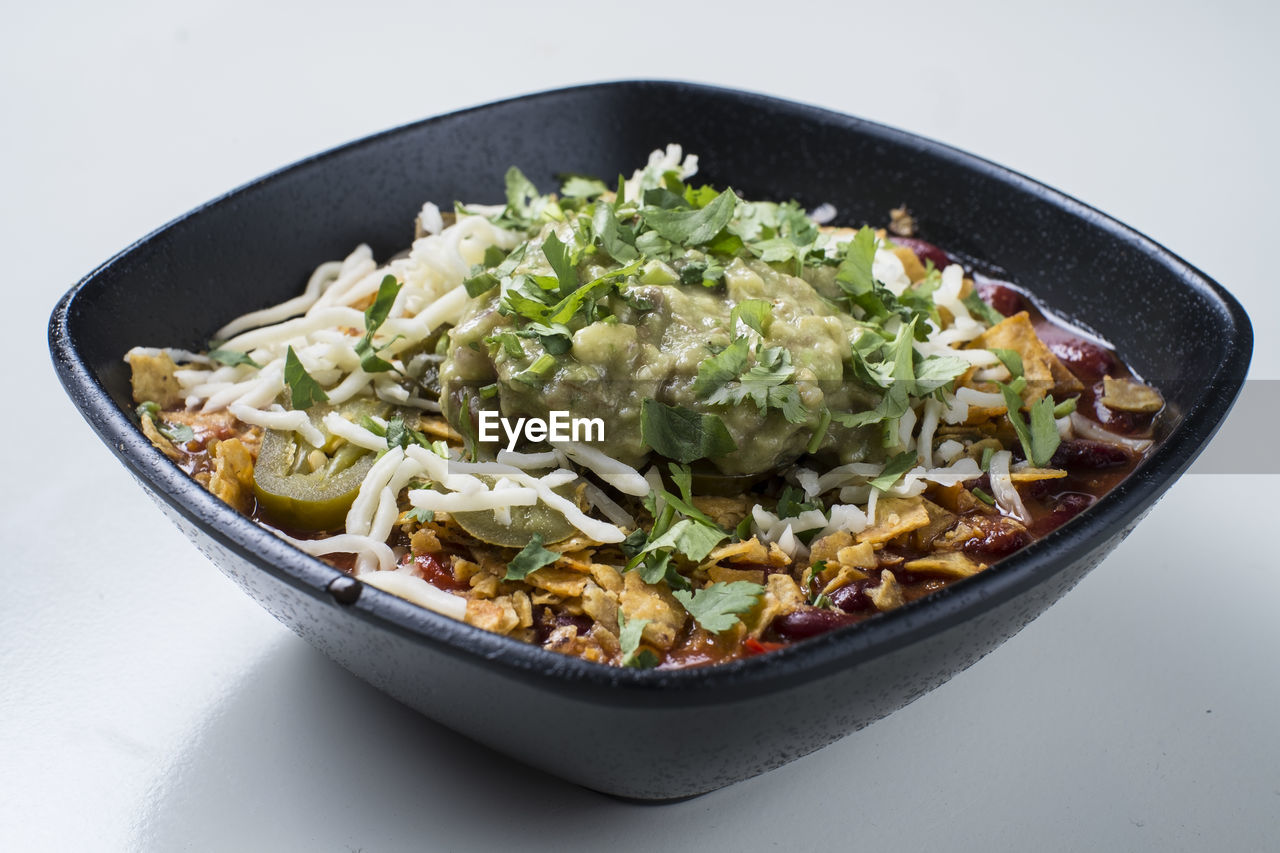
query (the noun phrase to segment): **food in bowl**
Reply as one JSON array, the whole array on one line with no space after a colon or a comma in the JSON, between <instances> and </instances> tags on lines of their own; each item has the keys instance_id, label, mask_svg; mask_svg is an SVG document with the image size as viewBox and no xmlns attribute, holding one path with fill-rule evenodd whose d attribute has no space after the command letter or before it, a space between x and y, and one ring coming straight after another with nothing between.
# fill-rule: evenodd
<instances>
[{"instance_id":1,"label":"food in bowl","mask_svg":"<svg viewBox=\"0 0 1280 853\"><path fill-rule=\"evenodd\" d=\"M482 628L601 664L681 668L755 655L888 611L983 570L1078 514L1130 472L1147 452L1163 400L1103 344L1055 320L1025 293L917 238L907 210L892 211L888 231L828 227L834 211L739 198L732 190L693 185L697 160L672 145L617 185L569 175L557 195L543 194L516 169L508 171L504 206L424 207L409 251L379 266L367 246L318 268L299 297L231 321L206 353L137 347L128 354L141 428L158 448L218 496L299 547L374 586Z\"/></svg>"}]
</instances>

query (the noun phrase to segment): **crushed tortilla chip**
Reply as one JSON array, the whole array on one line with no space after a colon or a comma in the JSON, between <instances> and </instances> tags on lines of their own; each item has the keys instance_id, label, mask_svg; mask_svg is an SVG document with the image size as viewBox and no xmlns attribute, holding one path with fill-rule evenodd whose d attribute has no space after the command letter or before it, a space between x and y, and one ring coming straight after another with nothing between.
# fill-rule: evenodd
<instances>
[{"instance_id":1,"label":"crushed tortilla chip","mask_svg":"<svg viewBox=\"0 0 1280 853\"><path fill-rule=\"evenodd\" d=\"M525 579L528 584L566 598L581 596L589 580L586 575L572 570L562 569L553 566L538 569L528 574Z\"/></svg>"},{"instance_id":2,"label":"crushed tortilla chip","mask_svg":"<svg viewBox=\"0 0 1280 853\"><path fill-rule=\"evenodd\" d=\"M905 568L912 571L933 573L955 578L961 578L973 575L986 568L986 564L977 562L961 551L950 551L933 554L905 562Z\"/></svg>"},{"instance_id":3,"label":"crushed tortilla chip","mask_svg":"<svg viewBox=\"0 0 1280 853\"><path fill-rule=\"evenodd\" d=\"M892 572L886 569L881 574L881 582L877 587L869 588L864 592L878 610L885 611L901 606L904 602L900 586Z\"/></svg>"},{"instance_id":4,"label":"crushed tortilla chip","mask_svg":"<svg viewBox=\"0 0 1280 853\"><path fill-rule=\"evenodd\" d=\"M504 597L496 600L468 599L466 605L465 621L473 626L504 635L520 626L520 618L509 597Z\"/></svg>"},{"instance_id":5,"label":"crushed tortilla chip","mask_svg":"<svg viewBox=\"0 0 1280 853\"><path fill-rule=\"evenodd\" d=\"M1156 390L1140 382L1127 378L1114 378L1107 376L1103 378L1104 394L1101 399L1103 405L1114 411L1141 413L1155 413L1165 406L1163 399Z\"/></svg>"},{"instance_id":6,"label":"crushed tortilla chip","mask_svg":"<svg viewBox=\"0 0 1280 853\"><path fill-rule=\"evenodd\" d=\"M750 513L755 500L747 497L736 498L713 496L700 496L694 495L693 500L694 506L710 517L714 521L723 528L733 530Z\"/></svg>"},{"instance_id":7,"label":"crushed tortilla chip","mask_svg":"<svg viewBox=\"0 0 1280 853\"><path fill-rule=\"evenodd\" d=\"M214 461L214 467L208 486L209 491L222 500L242 512L251 511L253 504L253 475L254 459L241 441L235 438L222 441L211 442L210 452Z\"/></svg>"},{"instance_id":8,"label":"crushed tortilla chip","mask_svg":"<svg viewBox=\"0 0 1280 853\"><path fill-rule=\"evenodd\" d=\"M707 570L708 576L712 582L732 583L738 581L746 581L759 584L764 584L765 570L757 569L739 569L718 565L711 565Z\"/></svg>"},{"instance_id":9,"label":"crushed tortilla chip","mask_svg":"<svg viewBox=\"0 0 1280 853\"><path fill-rule=\"evenodd\" d=\"M1027 383L1021 395L1025 405L1029 406L1051 392L1057 400L1080 393L1084 386L1038 337L1026 311L1022 311L989 328L971 342L968 347L985 349L998 348L1010 349L1019 353L1023 364L1023 374Z\"/></svg>"},{"instance_id":10,"label":"crushed tortilla chip","mask_svg":"<svg viewBox=\"0 0 1280 853\"><path fill-rule=\"evenodd\" d=\"M644 627L642 633L643 640L662 650L671 648L688 618L686 612L676 599L664 587L645 584L636 571L624 574L625 586L619 602L628 619L645 619L650 620Z\"/></svg>"},{"instance_id":11,"label":"crushed tortilla chip","mask_svg":"<svg viewBox=\"0 0 1280 853\"><path fill-rule=\"evenodd\" d=\"M158 404L162 410L180 405L184 400L181 385L175 375L177 367L168 353L163 351L153 355L137 351L131 351L125 356L131 368L131 380L133 400L137 403L152 401Z\"/></svg>"},{"instance_id":12,"label":"crushed tortilla chip","mask_svg":"<svg viewBox=\"0 0 1280 853\"><path fill-rule=\"evenodd\" d=\"M810 547L810 558L812 562L824 561L829 562L836 561L840 549L854 544L853 534L845 530L839 530L813 541Z\"/></svg>"},{"instance_id":13,"label":"crushed tortilla chip","mask_svg":"<svg viewBox=\"0 0 1280 853\"><path fill-rule=\"evenodd\" d=\"M1014 484L1019 484L1046 480L1063 478L1067 476L1067 471L1061 469L1043 468L1025 468L1017 470L1010 471L1010 478Z\"/></svg>"},{"instance_id":14,"label":"crushed tortilla chip","mask_svg":"<svg viewBox=\"0 0 1280 853\"><path fill-rule=\"evenodd\" d=\"M183 460L185 456L170 440L161 433L151 417L141 417L140 424L142 431L154 447L161 451L169 459L176 462Z\"/></svg>"},{"instance_id":15,"label":"crushed tortilla chip","mask_svg":"<svg viewBox=\"0 0 1280 853\"><path fill-rule=\"evenodd\" d=\"M921 497L899 497L881 496L876 504L875 523L855 536L859 543L881 543L926 526L930 521L929 513L925 508Z\"/></svg>"},{"instance_id":16,"label":"crushed tortilla chip","mask_svg":"<svg viewBox=\"0 0 1280 853\"><path fill-rule=\"evenodd\" d=\"M870 577L866 572L849 565L840 565L835 570L829 569L825 570L819 574L820 580L826 581L821 592L828 594L857 580L865 580Z\"/></svg>"}]
</instances>

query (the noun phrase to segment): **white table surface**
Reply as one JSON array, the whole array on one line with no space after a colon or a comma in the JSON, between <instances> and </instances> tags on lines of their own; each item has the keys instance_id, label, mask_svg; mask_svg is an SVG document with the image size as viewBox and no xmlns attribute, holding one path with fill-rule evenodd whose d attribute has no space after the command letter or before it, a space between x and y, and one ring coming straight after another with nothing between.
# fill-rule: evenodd
<instances>
[{"instance_id":1,"label":"white table surface","mask_svg":"<svg viewBox=\"0 0 1280 853\"><path fill-rule=\"evenodd\" d=\"M1032 12L1019 3L839 4L742 2L714 10L692 4L471 4L29 3L7 10L0 93L5 291L14 323L4 340L3 600L0 604L0 848L8 850L809 850L1274 850L1280 822L1280 584L1274 539L1277 476L1206 473L1184 477L1127 541L1072 593L999 650L923 699L858 734L775 772L679 805L645 807L617 802L514 764L386 699L305 645L230 584L171 527L76 415L53 376L44 339L48 313L67 287L123 246L214 195L308 154L404 122L501 97L597 79L660 75L752 89L850 112L948 142L1034 176L1133 224L1227 285L1252 313L1258 339L1251 377L1280 380L1276 335L1277 129L1276 5L1244 0L1225 4L1076 2Z\"/></svg>"}]
</instances>

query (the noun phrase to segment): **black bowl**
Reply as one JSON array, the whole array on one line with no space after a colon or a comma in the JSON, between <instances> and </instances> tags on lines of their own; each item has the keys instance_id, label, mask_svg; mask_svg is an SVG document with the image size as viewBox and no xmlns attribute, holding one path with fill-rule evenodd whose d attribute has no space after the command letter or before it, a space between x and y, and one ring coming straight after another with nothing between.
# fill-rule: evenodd
<instances>
[{"instance_id":1,"label":"black bowl","mask_svg":"<svg viewBox=\"0 0 1280 853\"><path fill-rule=\"evenodd\" d=\"M202 552L277 618L360 677L447 726L519 759L591 788L630 798L667 799L702 793L784 764L898 709L976 661L1043 611L1115 547L1200 452L1228 412L1241 386L1252 350L1252 330L1242 307L1216 283L1149 239L1050 188L952 148L858 119L757 95L676 82L606 83L527 96L420 122L350 144L277 172L199 208L131 246L78 283L57 305L50 323L50 346L60 380L88 423ZM987 571L891 613L769 654L708 669L666 672L614 669L559 655L470 627L353 581L295 549L217 501L151 447L132 421L124 352L134 345L204 347L211 332L233 316L295 295L315 266L367 241L381 259L410 243L412 220L424 200L500 201L503 170L515 163L543 188L565 171L610 177L643 162L648 152L674 140L701 156L702 177L752 197L833 203L845 225L883 222L890 208L908 202L924 237L953 251L997 265L1054 309L1106 337L1168 399L1163 442L1131 477L1076 520Z\"/></svg>"}]
</instances>

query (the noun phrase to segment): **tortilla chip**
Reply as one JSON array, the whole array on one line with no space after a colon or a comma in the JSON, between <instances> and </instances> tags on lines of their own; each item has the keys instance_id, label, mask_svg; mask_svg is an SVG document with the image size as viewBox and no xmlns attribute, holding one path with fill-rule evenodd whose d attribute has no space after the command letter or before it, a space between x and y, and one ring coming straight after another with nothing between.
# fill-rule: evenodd
<instances>
[{"instance_id":1,"label":"tortilla chip","mask_svg":"<svg viewBox=\"0 0 1280 853\"><path fill-rule=\"evenodd\" d=\"M864 592L879 611L886 611L901 606L904 602L900 586L892 572L888 570L884 570L881 575L881 582L877 587L869 588Z\"/></svg>"},{"instance_id":2,"label":"tortilla chip","mask_svg":"<svg viewBox=\"0 0 1280 853\"><path fill-rule=\"evenodd\" d=\"M1029 483L1044 480L1063 478L1067 476L1067 471L1061 469L1043 468L1026 468L1009 472L1013 484Z\"/></svg>"},{"instance_id":3,"label":"tortilla chip","mask_svg":"<svg viewBox=\"0 0 1280 853\"><path fill-rule=\"evenodd\" d=\"M1113 411L1144 413L1154 413L1163 408L1164 402L1159 393L1149 386L1131 379L1106 376L1103 380L1104 386L1104 394L1101 399L1102 404Z\"/></svg>"},{"instance_id":4,"label":"tortilla chip","mask_svg":"<svg viewBox=\"0 0 1280 853\"><path fill-rule=\"evenodd\" d=\"M157 403L163 410L179 405L184 401L181 386L175 374L177 366L166 351L153 355L132 351L126 357L131 369L131 380L133 400L136 404L151 401Z\"/></svg>"},{"instance_id":5,"label":"tortilla chip","mask_svg":"<svg viewBox=\"0 0 1280 853\"><path fill-rule=\"evenodd\" d=\"M1084 387L1038 337L1026 311L1022 311L989 328L970 343L969 348L991 349L996 348L1010 349L1019 353L1023 364L1023 373L1027 384L1021 395L1024 404L1029 406L1051 392L1057 400L1080 393Z\"/></svg>"},{"instance_id":6,"label":"tortilla chip","mask_svg":"<svg viewBox=\"0 0 1280 853\"><path fill-rule=\"evenodd\" d=\"M525 579L528 584L566 598L581 596L588 582L588 578L583 574L576 571L554 567L544 567L528 574Z\"/></svg>"},{"instance_id":7,"label":"tortilla chip","mask_svg":"<svg viewBox=\"0 0 1280 853\"><path fill-rule=\"evenodd\" d=\"M670 649L688 619L685 610L664 587L647 585L635 571L624 574L625 587L618 603L628 619L645 619L650 620L641 633L643 640L662 650Z\"/></svg>"},{"instance_id":8,"label":"tortilla chip","mask_svg":"<svg viewBox=\"0 0 1280 853\"><path fill-rule=\"evenodd\" d=\"M920 497L903 498L886 496L881 496L876 504L875 524L862 531L856 537L858 542L881 543L926 526L930 521L929 513L925 508Z\"/></svg>"},{"instance_id":9,"label":"tortilla chip","mask_svg":"<svg viewBox=\"0 0 1280 853\"><path fill-rule=\"evenodd\" d=\"M973 575L986 568L986 564L976 562L962 552L957 551L935 553L925 557L905 562L905 568L911 571L939 574L954 578L961 578Z\"/></svg>"},{"instance_id":10,"label":"tortilla chip","mask_svg":"<svg viewBox=\"0 0 1280 853\"><path fill-rule=\"evenodd\" d=\"M730 583L738 581L746 581L758 584L764 584L765 572L761 569L739 569L718 565L713 565L707 568L708 577L713 582L719 582Z\"/></svg>"}]
</instances>

